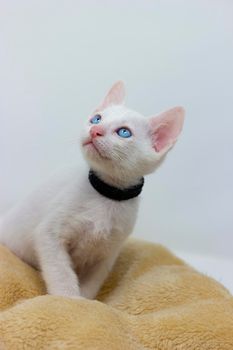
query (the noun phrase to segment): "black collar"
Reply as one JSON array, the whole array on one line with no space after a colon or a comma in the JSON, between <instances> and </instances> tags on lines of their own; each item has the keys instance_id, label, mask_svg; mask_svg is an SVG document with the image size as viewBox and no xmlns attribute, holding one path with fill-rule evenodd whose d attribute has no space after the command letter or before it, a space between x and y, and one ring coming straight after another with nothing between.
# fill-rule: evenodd
<instances>
[{"instance_id":1,"label":"black collar","mask_svg":"<svg viewBox=\"0 0 233 350\"><path fill-rule=\"evenodd\" d=\"M101 180L93 170L89 170L89 180L94 189L102 195L110 199L118 201L128 200L137 196L141 193L143 185L144 185L144 178L142 177L139 184L123 189L118 188L110 185Z\"/></svg>"}]
</instances>

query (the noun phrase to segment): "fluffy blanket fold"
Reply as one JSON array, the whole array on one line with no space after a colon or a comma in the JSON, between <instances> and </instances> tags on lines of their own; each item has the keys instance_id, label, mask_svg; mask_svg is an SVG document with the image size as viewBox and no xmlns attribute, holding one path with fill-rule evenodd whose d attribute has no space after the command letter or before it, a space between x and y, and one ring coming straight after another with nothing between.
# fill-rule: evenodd
<instances>
[{"instance_id":1,"label":"fluffy blanket fold","mask_svg":"<svg viewBox=\"0 0 233 350\"><path fill-rule=\"evenodd\" d=\"M125 246L111 274L99 294L98 301L84 300L73 300L66 298L46 295L44 284L38 272L21 261L4 247L0 246L0 349L12 350L47 349L140 350L147 349L170 350L233 350L233 298L226 289L214 280L203 275L194 270L161 246L150 243L135 241L129 241Z\"/></svg>"}]
</instances>

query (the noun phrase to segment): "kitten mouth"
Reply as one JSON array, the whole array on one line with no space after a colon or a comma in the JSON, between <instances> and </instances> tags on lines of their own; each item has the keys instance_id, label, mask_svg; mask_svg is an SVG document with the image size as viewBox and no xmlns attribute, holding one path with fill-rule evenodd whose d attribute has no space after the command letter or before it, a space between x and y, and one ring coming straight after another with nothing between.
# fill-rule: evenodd
<instances>
[{"instance_id":1,"label":"kitten mouth","mask_svg":"<svg viewBox=\"0 0 233 350\"><path fill-rule=\"evenodd\" d=\"M106 159L110 159L109 158L102 154L102 153L97 146L93 141L94 140L89 139L83 143L82 146L85 147L87 146L88 147L92 148L98 155L99 156L102 158Z\"/></svg>"}]
</instances>

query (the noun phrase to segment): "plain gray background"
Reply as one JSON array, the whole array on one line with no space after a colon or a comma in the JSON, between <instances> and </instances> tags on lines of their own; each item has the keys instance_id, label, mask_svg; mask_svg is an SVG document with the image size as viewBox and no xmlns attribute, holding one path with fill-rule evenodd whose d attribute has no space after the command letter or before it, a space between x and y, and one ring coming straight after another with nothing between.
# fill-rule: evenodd
<instances>
[{"instance_id":1,"label":"plain gray background","mask_svg":"<svg viewBox=\"0 0 233 350\"><path fill-rule=\"evenodd\" d=\"M82 162L76 138L81 125L91 110L97 105L113 82L119 79L125 80L128 92L127 105L146 115L151 115L176 105L183 105L186 109L186 120L182 136L162 167L157 173L147 177L137 226L134 234L144 239L160 242L173 249L194 253L220 256L232 259L233 233L233 136L233 1L221 0L101 1L42 0L38 1L24 0L18 1L0 0L0 211L2 212L21 199L55 170L65 164Z\"/></svg>"}]
</instances>

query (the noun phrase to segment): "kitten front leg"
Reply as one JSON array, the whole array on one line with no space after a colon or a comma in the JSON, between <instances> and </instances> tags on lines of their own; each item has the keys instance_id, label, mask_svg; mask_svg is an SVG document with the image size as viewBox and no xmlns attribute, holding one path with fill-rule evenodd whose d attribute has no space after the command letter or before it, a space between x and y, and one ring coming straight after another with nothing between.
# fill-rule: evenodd
<instances>
[{"instance_id":1,"label":"kitten front leg","mask_svg":"<svg viewBox=\"0 0 233 350\"><path fill-rule=\"evenodd\" d=\"M80 282L80 286L81 296L88 299L94 299L98 293L101 287L111 271L117 256L116 253L113 257L111 254L108 258L101 261L96 264L88 274L89 275L85 276L84 280Z\"/></svg>"},{"instance_id":2,"label":"kitten front leg","mask_svg":"<svg viewBox=\"0 0 233 350\"><path fill-rule=\"evenodd\" d=\"M55 235L55 232L53 232L44 227L37 232L36 246L36 250L42 275L46 283L47 290L49 294L56 295L71 297L79 297L81 298L80 294L79 283L78 277L74 271L72 266L72 262L70 257L63 242Z\"/></svg>"}]
</instances>

